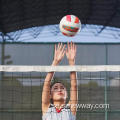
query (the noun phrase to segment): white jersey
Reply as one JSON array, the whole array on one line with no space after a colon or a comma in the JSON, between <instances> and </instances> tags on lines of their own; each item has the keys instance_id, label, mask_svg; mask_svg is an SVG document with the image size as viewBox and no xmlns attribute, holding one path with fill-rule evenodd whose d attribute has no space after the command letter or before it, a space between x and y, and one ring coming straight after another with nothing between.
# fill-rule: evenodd
<instances>
[{"instance_id":1,"label":"white jersey","mask_svg":"<svg viewBox=\"0 0 120 120\"><path fill-rule=\"evenodd\" d=\"M51 106L49 107L47 112L42 116L42 120L76 120L76 116L72 114L72 113L69 107L67 107L61 108L63 109L59 112L57 112L55 107L53 105L49 105Z\"/></svg>"}]
</instances>

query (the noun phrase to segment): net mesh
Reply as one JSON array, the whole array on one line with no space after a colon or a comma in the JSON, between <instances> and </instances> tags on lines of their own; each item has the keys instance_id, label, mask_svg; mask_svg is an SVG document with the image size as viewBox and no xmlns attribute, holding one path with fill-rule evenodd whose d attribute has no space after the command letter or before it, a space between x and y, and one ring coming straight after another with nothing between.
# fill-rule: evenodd
<instances>
[{"instance_id":1,"label":"net mesh","mask_svg":"<svg viewBox=\"0 0 120 120\"><path fill-rule=\"evenodd\" d=\"M42 90L44 82L45 77L47 73L47 72L54 71L56 72L52 81L60 81L64 83L66 87L68 92L68 96L71 96L69 95L70 89L70 71L77 71L78 93L78 103L79 105L84 104L109 104L109 108L102 108L104 107L91 109L88 107L86 108L82 107L77 109L77 120L93 120L91 119L98 120L119 120L120 118L119 113L120 115L120 103L119 105L120 97L120 66L118 65L111 65L81 66L54 66L56 67L48 66L7 66L1 65L0 68L0 120L41 120L42 118L41 102Z\"/></svg>"}]
</instances>

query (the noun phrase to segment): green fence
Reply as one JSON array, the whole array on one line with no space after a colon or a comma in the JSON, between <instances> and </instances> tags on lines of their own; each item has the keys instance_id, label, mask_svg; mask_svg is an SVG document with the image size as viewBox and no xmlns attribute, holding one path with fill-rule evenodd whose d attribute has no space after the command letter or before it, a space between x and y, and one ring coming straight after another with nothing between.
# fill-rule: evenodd
<instances>
[{"instance_id":1,"label":"green fence","mask_svg":"<svg viewBox=\"0 0 120 120\"><path fill-rule=\"evenodd\" d=\"M0 83L0 120L40 120L42 116L41 111L41 98L42 88L44 80L46 73L33 72L27 73L22 72L18 73L14 72L9 73L7 72L1 72ZM120 118L119 113L120 115L120 72L108 72L78 72L78 86L79 104L109 104L109 108L100 108L96 109L82 108L78 108L77 116L77 120L93 120L91 119L98 120L119 120ZM0 51L1 57L1 64L10 65L49 65L52 63L54 48L54 44L5 44L3 47L3 44L0 44L0 49L3 51ZM120 65L120 53L119 55L120 48L120 44L77 44L77 51L76 64L79 65ZM54 79L64 81L67 88L68 92L70 91L70 86L69 73L60 73L56 72ZM61 65L68 65L66 58L61 62Z\"/></svg>"}]
</instances>

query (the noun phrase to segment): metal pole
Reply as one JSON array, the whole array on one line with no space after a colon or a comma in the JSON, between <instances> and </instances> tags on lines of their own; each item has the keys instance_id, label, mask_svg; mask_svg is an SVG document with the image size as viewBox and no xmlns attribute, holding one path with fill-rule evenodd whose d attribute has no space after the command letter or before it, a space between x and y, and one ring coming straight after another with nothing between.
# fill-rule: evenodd
<instances>
[{"instance_id":1,"label":"metal pole","mask_svg":"<svg viewBox=\"0 0 120 120\"><path fill-rule=\"evenodd\" d=\"M1 65L2 65L6 64L4 62L5 50L5 43L4 34L2 32L2 38L3 40L1 48ZM5 79L4 78L4 72L1 72L1 80Z\"/></svg>"},{"instance_id":2,"label":"metal pole","mask_svg":"<svg viewBox=\"0 0 120 120\"><path fill-rule=\"evenodd\" d=\"M106 70L106 76L105 83L105 87L104 91L105 89L104 93L105 101L104 101L106 105L107 103L107 84L108 74ZM106 55L105 53L106 57L106 63L104 64L108 65L108 47L109 46L105 45L106 50L105 48ZM105 120L108 120L108 111L106 107L105 108Z\"/></svg>"},{"instance_id":3,"label":"metal pole","mask_svg":"<svg viewBox=\"0 0 120 120\"><path fill-rule=\"evenodd\" d=\"M4 34L2 32L1 37L2 35L2 41L3 39L1 46L1 64L4 65L4 56L5 50L5 46L4 42L5 44ZM3 84L4 76L4 72L2 70L1 75L0 86L2 92L2 89L4 87ZM2 109L1 110L3 109L3 91L2 93L1 91L1 96L0 97L2 98L1 101L1 105L0 105ZM4 117L2 113L1 118L3 118Z\"/></svg>"}]
</instances>

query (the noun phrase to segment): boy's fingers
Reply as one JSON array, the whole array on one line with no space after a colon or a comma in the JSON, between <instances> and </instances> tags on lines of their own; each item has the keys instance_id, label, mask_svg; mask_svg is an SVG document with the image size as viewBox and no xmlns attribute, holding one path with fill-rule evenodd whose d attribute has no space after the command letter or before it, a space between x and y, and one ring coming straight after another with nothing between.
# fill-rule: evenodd
<instances>
[{"instance_id":1,"label":"boy's fingers","mask_svg":"<svg viewBox=\"0 0 120 120\"><path fill-rule=\"evenodd\" d=\"M65 49L66 45L64 45L62 49L62 53Z\"/></svg>"},{"instance_id":2,"label":"boy's fingers","mask_svg":"<svg viewBox=\"0 0 120 120\"><path fill-rule=\"evenodd\" d=\"M60 48L59 48L61 51L62 47L62 43L60 43Z\"/></svg>"},{"instance_id":3,"label":"boy's fingers","mask_svg":"<svg viewBox=\"0 0 120 120\"><path fill-rule=\"evenodd\" d=\"M68 50L70 50L70 46L68 41L67 46L68 44Z\"/></svg>"},{"instance_id":4,"label":"boy's fingers","mask_svg":"<svg viewBox=\"0 0 120 120\"><path fill-rule=\"evenodd\" d=\"M70 44L71 48L72 50L72 40Z\"/></svg>"},{"instance_id":5,"label":"boy's fingers","mask_svg":"<svg viewBox=\"0 0 120 120\"><path fill-rule=\"evenodd\" d=\"M58 45L57 49L61 48L60 47L60 43L58 43Z\"/></svg>"},{"instance_id":6,"label":"boy's fingers","mask_svg":"<svg viewBox=\"0 0 120 120\"><path fill-rule=\"evenodd\" d=\"M72 45L71 49L74 49L74 44L71 40Z\"/></svg>"}]
</instances>

